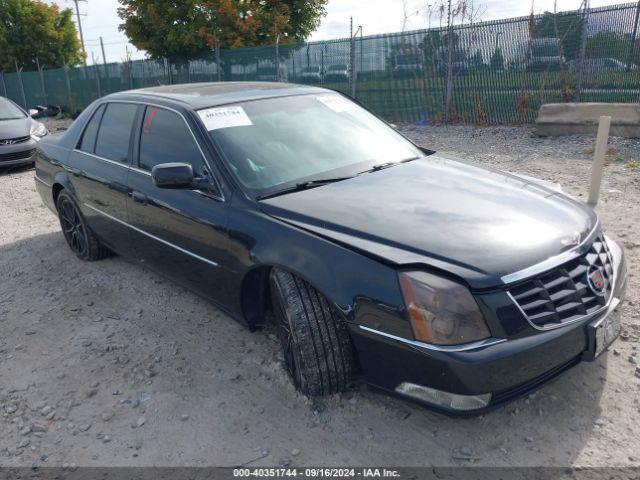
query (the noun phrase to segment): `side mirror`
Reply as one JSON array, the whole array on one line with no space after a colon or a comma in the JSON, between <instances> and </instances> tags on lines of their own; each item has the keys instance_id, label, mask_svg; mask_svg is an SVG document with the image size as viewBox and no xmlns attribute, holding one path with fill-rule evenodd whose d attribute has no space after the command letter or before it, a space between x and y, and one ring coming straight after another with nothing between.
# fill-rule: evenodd
<instances>
[{"instance_id":1,"label":"side mirror","mask_svg":"<svg viewBox=\"0 0 640 480\"><path fill-rule=\"evenodd\" d=\"M39 110L35 109L29 109L28 112L29 116L33 118L36 118L39 114L40 113Z\"/></svg>"},{"instance_id":2,"label":"side mirror","mask_svg":"<svg viewBox=\"0 0 640 480\"><path fill-rule=\"evenodd\" d=\"M154 185L160 188L176 189L183 188L189 188L193 186L194 182L194 173L191 165L184 163L163 163L153 167L151 175Z\"/></svg>"}]
</instances>

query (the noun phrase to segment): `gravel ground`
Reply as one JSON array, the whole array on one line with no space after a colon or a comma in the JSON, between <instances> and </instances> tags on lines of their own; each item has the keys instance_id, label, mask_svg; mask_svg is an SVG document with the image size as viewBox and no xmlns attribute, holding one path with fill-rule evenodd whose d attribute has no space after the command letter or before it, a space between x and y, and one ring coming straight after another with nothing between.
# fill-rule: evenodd
<instances>
[{"instance_id":1,"label":"gravel ground","mask_svg":"<svg viewBox=\"0 0 640 480\"><path fill-rule=\"evenodd\" d=\"M614 349L593 364L581 364L537 393L481 417L455 420L370 391L361 386L345 394L312 401L296 393L283 372L277 341L267 332L249 333L205 301L157 275L117 257L94 263L82 263L67 249L56 218L42 204L35 191L32 169L0 173L0 466L65 465L118 466L353 465L426 466L464 465L511 466L640 466L640 378L638 344L640 333L640 281L637 274L640 263L640 142L615 139L609 152L599 212L609 234L626 248L630 273L627 301L622 307L623 332ZM418 129L406 127L406 133L423 145L476 162L561 183L570 194L584 198L594 140L586 137L537 139L524 128L479 128L459 127Z\"/></svg>"}]
</instances>

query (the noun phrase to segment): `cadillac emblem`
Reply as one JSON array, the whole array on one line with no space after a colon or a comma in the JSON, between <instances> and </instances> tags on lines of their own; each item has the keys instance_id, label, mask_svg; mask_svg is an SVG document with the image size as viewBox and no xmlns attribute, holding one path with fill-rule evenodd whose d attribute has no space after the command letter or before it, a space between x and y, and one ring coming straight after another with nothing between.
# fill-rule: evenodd
<instances>
[{"instance_id":1,"label":"cadillac emblem","mask_svg":"<svg viewBox=\"0 0 640 480\"><path fill-rule=\"evenodd\" d=\"M597 295L601 296L605 294L605 288L606 284L604 275L603 271L601 267L591 266L587 273L587 282L590 289Z\"/></svg>"}]
</instances>

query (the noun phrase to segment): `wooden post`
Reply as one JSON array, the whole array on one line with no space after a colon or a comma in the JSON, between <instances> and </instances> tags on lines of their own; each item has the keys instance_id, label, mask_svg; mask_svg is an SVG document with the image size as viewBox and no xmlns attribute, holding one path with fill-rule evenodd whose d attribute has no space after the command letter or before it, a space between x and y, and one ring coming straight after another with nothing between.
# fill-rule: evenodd
<instances>
[{"instance_id":1,"label":"wooden post","mask_svg":"<svg viewBox=\"0 0 640 480\"><path fill-rule=\"evenodd\" d=\"M611 118L610 116L600 116L594 158L591 171L591 179L588 203L590 206L595 207L598 201L601 183L605 157L607 149L610 128Z\"/></svg>"}]
</instances>

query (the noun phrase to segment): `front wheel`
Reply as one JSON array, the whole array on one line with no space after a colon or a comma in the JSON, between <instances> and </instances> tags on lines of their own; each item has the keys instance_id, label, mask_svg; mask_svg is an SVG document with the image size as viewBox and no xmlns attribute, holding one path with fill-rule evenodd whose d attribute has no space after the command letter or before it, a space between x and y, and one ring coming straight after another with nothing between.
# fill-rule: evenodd
<instances>
[{"instance_id":1,"label":"front wheel","mask_svg":"<svg viewBox=\"0 0 640 480\"><path fill-rule=\"evenodd\" d=\"M270 275L270 292L279 340L282 346L286 365L295 385L302 393L312 396L328 395L346 390L355 372L355 358L353 348L345 325L335 308L328 302L326 298L307 282L287 272L274 268Z\"/></svg>"},{"instance_id":2,"label":"front wheel","mask_svg":"<svg viewBox=\"0 0 640 480\"><path fill-rule=\"evenodd\" d=\"M89 228L70 194L63 190L59 194L56 203L60 223L64 237L72 251L81 259L87 261L94 261L99 260L109 255L110 251L102 245L95 235Z\"/></svg>"}]
</instances>

